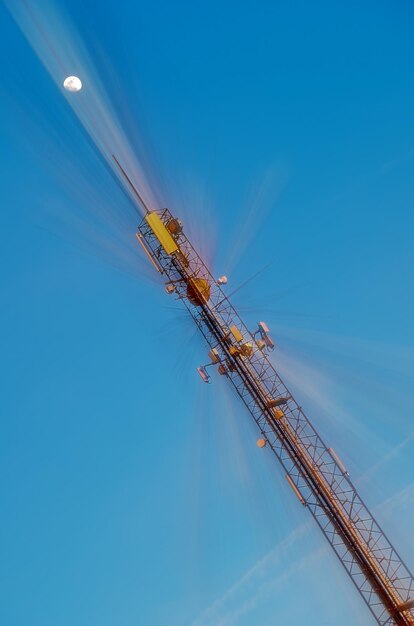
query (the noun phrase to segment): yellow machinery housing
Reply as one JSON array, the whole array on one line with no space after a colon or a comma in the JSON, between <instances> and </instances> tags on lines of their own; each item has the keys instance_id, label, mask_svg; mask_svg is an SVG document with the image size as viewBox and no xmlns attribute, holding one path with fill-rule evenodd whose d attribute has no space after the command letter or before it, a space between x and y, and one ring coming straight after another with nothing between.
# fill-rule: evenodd
<instances>
[{"instance_id":1,"label":"yellow machinery housing","mask_svg":"<svg viewBox=\"0 0 414 626\"><path fill-rule=\"evenodd\" d=\"M151 212L146 215L145 218L147 222L150 227L167 254L170 255L179 250L179 247L159 216L156 212Z\"/></svg>"}]
</instances>

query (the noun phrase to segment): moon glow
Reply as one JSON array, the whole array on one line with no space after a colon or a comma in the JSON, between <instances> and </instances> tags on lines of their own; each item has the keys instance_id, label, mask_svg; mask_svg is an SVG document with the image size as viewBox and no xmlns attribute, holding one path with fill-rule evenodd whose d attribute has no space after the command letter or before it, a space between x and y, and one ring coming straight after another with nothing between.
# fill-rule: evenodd
<instances>
[{"instance_id":1,"label":"moon glow","mask_svg":"<svg viewBox=\"0 0 414 626\"><path fill-rule=\"evenodd\" d=\"M72 92L76 92L80 91L82 87L82 83L80 79L78 77L74 76L68 76L64 81L63 85L66 90Z\"/></svg>"}]
</instances>

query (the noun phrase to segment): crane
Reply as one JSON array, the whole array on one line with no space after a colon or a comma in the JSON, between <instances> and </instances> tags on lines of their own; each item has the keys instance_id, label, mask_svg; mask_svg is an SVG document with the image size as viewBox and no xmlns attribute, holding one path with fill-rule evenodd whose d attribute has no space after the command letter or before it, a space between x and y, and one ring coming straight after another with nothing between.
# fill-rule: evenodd
<instances>
[{"instance_id":1,"label":"crane","mask_svg":"<svg viewBox=\"0 0 414 626\"><path fill-rule=\"evenodd\" d=\"M165 281L165 289L168 294L174 295L183 303L209 347L209 362L197 368L203 381L209 383L211 379L208 368L216 368L219 375L226 377L256 423L260 434L257 445L270 448L281 464L290 487L303 507L308 509L351 578L379 626L414 626L414 578L367 507L354 486L344 465L334 450L326 445L271 363L269 353L275 346L265 322L259 322L256 330L250 332L222 288L228 280L224 275L216 280L185 234L182 223L167 209L152 211L144 205L146 212L135 236L155 269Z\"/></svg>"}]
</instances>

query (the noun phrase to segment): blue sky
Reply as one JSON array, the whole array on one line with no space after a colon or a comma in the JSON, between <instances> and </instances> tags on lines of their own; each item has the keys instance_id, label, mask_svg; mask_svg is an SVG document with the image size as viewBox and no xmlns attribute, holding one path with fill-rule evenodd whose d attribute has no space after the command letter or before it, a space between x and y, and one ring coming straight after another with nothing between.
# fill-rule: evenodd
<instances>
[{"instance_id":1,"label":"blue sky","mask_svg":"<svg viewBox=\"0 0 414 626\"><path fill-rule=\"evenodd\" d=\"M0 623L10 626L167 626L367 625L373 623L364 605L305 511L298 505L269 451L258 451L253 423L221 379L204 387L194 368L206 360L206 349L175 301L169 299L135 248L134 235L139 216L90 139L90 130L102 151L113 140L132 169L136 181L152 201L181 215L187 231L218 275L227 273L231 290L265 267L233 297L249 325L266 318L278 344L273 359L324 438L338 451L365 499L409 566L413 569L414 464L413 383L414 347L413 242L414 157L413 8L409 2L192 3L188 2L40 2L27 4L40 12L37 25L19 2L12 3L26 38L2 3L0 7L0 42L2 57L1 140L2 245L0 250L2 362L0 462L1 486ZM86 78L81 94L65 94L60 83L71 72ZM38 24L50 43L44 48ZM110 111L105 125L97 113Z\"/></svg>"}]
</instances>

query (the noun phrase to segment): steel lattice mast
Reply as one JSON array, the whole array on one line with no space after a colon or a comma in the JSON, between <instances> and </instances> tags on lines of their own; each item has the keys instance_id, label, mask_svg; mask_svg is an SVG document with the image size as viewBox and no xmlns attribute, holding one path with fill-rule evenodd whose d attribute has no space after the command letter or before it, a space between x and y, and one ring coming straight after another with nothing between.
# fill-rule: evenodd
<instances>
[{"instance_id":1,"label":"steel lattice mast","mask_svg":"<svg viewBox=\"0 0 414 626\"><path fill-rule=\"evenodd\" d=\"M414 626L414 578L358 494L343 465L333 450L327 447L287 388L267 356L266 336L250 332L214 277L183 232L181 223L166 209L158 212L148 212L138 229L137 237L157 271L166 279L166 292L175 294L185 305L210 348L211 365L217 365L218 372L228 378L257 424L264 444L270 447L284 468L287 480L301 503L308 508L345 568L380 626ZM209 378L206 369L201 367L202 378Z\"/></svg>"}]
</instances>

